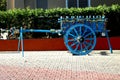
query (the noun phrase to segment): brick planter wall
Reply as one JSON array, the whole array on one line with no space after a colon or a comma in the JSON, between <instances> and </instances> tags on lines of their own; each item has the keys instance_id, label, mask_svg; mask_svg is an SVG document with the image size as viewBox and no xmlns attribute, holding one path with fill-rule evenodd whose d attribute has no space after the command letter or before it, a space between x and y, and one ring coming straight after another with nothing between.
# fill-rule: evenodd
<instances>
[{"instance_id":1,"label":"brick planter wall","mask_svg":"<svg viewBox=\"0 0 120 80\"><path fill-rule=\"evenodd\" d=\"M44 51L48 50L46 51L53 50L67 50L64 44L64 42L62 38L55 38L53 39L25 39L24 42L24 49L27 51L42 51L46 50ZM0 40L0 51L17 51L18 47L18 40ZM109 49L108 45L107 40L106 38L97 38L97 43L95 49L98 50L105 50ZM112 37L110 38L112 46L114 50L120 50L120 44L119 40L120 42L120 37Z\"/></svg>"}]
</instances>

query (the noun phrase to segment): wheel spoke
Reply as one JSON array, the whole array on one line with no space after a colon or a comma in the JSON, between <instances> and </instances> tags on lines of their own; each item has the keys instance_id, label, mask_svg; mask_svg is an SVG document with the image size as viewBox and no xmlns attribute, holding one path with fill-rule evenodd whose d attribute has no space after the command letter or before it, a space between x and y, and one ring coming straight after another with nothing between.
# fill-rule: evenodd
<instances>
[{"instance_id":1,"label":"wheel spoke","mask_svg":"<svg viewBox=\"0 0 120 80\"><path fill-rule=\"evenodd\" d=\"M85 40L94 40L94 38L85 38Z\"/></svg>"},{"instance_id":2,"label":"wheel spoke","mask_svg":"<svg viewBox=\"0 0 120 80\"><path fill-rule=\"evenodd\" d=\"M87 28L84 28L86 29L82 31L84 31L82 35L83 37L87 31Z\"/></svg>"},{"instance_id":3,"label":"wheel spoke","mask_svg":"<svg viewBox=\"0 0 120 80\"><path fill-rule=\"evenodd\" d=\"M73 36L71 37L76 37L76 36L70 33L67 35Z\"/></svg>"},{"instance_id":4,"label":"wheel spoke","mask_svg":"<svg viewBox=\"0 0 120 80\"><path fill-rule=\"evenodd\" d=\"M81 53L83 51L82 44L80 44L81 51L80 49Z\"/></svg>"},{"instance_id":5,"label":"wheel spoke","mask_svg":"<svg viewBox=\"0 0 120 80\"><path fill-rule=\"evenodd\" d=\"M88 51L88 49L84 43L83 43L85 50Z\"/></svg>"},{"instance_id":6,"label":"wheel spoke","mask_svg":"<svg viewBox=\"0 0 120 80\"><path fill-rule=\"evenodd\" d=\"M91 32L86 35L83 37L85 38L92 34Z\"/></svg>"},{"instance_id":7,"label":"wheel spoke","mask_svg":"<svg viewBox=\"0 0 120 80\"><path fill-rule=\"evenodd\" d=\"M68 42L70 42L74 41L74 39L69 39Z\"/></svg>"},{"instance_id":8,"label":"wheel spoke","mask_svg":"<svg viewBox=\"0 0 120 80\"><path fill-rule=\"evenodd\" d=\"M75 28L73 29L77 36L78 36L78 33L76 29Z\"/></svg>"},{"instance_id":9,"label":"wheel spoke","mask_svg":"<svg viewBox=\"0 0 120 80\"><path fill-rule=\"evenodd\" d=\"M87 50L91 45L92 47L92 45L91 41L90 43L86 42L84 42L88 44L86 44L87 46L86 45Z\"/></svg>"},{"instance_id":10,"label":"wheel spoke","mask_svg":"<svg viewBox=\"0 0 120 80\"><path fill-rule=\"evenodd\" d=\"M80 37L82 33L82 27L81 25L79 30L80 32Z\"/></svg>"},{"instance_id":11,"label":"wheel spoke","mask_svg":"<svg viewBox=\"0 0 120 80\"><path fill-rule=\"evenodd\" d=\"M77 44L79 42L75 42L70 45L71 47Z\"/></svg>"},{"instance_id":12,"label":"wheel spoke","mask_svg":"<svg viewBox=\"0 0 120 80\"><path fill-rule=\"evenodd\" d=\"M75 49L74 50L74 51L78 50L79 44L77 44Z\"/></svg>"},{"instance_id":13,"label":"wheel spoke","mask_svg":"<svg viewBox=\"0 0 120 80\"><path fill-rule=\"evenodd\" d=\"M88 49L91 45L92 48L92 44L91 43L87 46Z\"/></svg>"}]
</instances>

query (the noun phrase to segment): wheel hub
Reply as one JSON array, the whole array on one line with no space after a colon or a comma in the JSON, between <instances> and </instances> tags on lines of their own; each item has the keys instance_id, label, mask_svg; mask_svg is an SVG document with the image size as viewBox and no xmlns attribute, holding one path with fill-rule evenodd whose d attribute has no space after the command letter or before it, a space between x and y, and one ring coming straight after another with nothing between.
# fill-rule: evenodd
<instances>
[{"instance_id":1,"label":"wheel hub","mask_svg":"<svg viewBox=\"0 0 120 80\"><path fill-rule=\"evenodd\" d=\"M84 42L84 38L82 36L78 36L77 38L77 42L81 42L80 43Z\"/></svg>"}]
</instances>

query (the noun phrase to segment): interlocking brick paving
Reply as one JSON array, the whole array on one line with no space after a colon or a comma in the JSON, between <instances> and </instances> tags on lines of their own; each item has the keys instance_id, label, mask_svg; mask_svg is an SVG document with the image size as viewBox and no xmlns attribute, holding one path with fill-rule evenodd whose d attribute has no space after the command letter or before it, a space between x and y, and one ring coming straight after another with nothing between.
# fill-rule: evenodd
<instances>
[{"instance_id":1,"label":"interlocking brick paving","mask_svg":"<svg viewBox=\"0 0 120 80\"><path fill-rule=\"evenodd\" d=\"M20 67L6 66L0 65L0 80L120 80L120 74L116 74L104 73L99 72L85 71L77 71L67 70L51 69L41 68L25 67Z\"/></svg>"},{"instance_id":2,"label":"interlocking brick paving","mask_svg":"<svg viewBox=\"0 0 120 80\"><path fill-rule=\"evenodd\" d=\"M114 52L114 54L110 54L100 55L102 54L99 54L104 52L98 52L97 55L95 51L94 50L91 54L93 55L87 56L89 55L83 56L74 56L69 53L66 51L35 51L31 52L27 51L29 52L25 52L25 57L23 57L22 58L21 53L11 52L0 52L0 80L120 80L120 58L120 51ZM107 50L105 53L109 53Z\"/></svg>"}]
</instances>

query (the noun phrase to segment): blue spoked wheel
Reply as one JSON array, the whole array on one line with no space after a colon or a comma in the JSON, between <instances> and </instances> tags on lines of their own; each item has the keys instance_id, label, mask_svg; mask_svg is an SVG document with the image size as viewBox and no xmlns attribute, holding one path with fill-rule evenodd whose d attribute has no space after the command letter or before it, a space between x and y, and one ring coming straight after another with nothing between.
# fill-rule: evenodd
<instances>
[{"instance_id":1,"label":"blue spoked wheel","mask_svg":"<svg viewBox=\"0 0 120 80\"><path fill-rule=\"evenodd\" d=\"M73 55L85 55L91 52L94 48L96 44L96 35L94 31L88 26L84 24L74 24L76 25L72 25L66 32L64 36L64 41L67 48Z\"/></svg>"}]
</instances>

